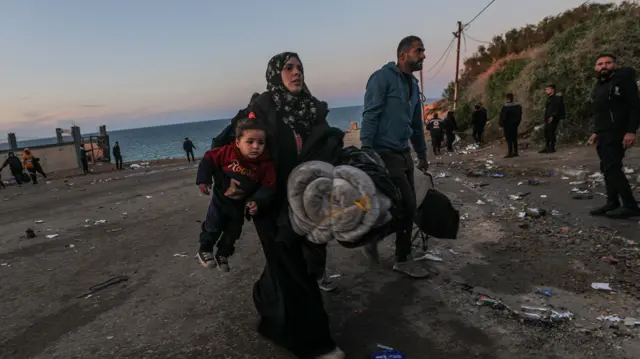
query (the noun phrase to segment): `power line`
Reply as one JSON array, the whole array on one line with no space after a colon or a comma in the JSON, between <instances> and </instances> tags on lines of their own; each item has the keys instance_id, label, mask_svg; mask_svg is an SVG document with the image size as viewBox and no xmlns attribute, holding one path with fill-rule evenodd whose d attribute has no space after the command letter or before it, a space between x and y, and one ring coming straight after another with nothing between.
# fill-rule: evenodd
<instances>
[{"instance_id":1,"label":"power line","mask_svg":"<svg viewBox=\"0 0 640 359\"><path fill-rule=\"evenodd\" d=\"M466 28L474 21L488 8L497 0L492 0L473 18L463 26L463 29Z\"/></svg>"},{"instance_id":2,"label":"power line","mask_svg":"<svg viewBox=\"0 0 640 359\"><path fill-rule=\"evenodd\" d=\"M452 49L452 46L449 46L446 52L443 54L444 58L444 60L441 65L437 72L431 77L427 80L431 80L435 78L441 71L446 63L447 60ZM453 44L453 41L450 43ZM444 56L445 54L447 56Z\"/></svg>"},{"instance_id":3,"label":"power line","mask_svg":"<svg viewBox=\"0 0 640 359\"><path fill-rule=\"evenodd\" d=\"M442 54L436 63L430 68L426 71L423 73L428 73L434 69L446 55L447 55L451 48L456 38L455 36L451 41L448 46Z\"/></svg>"},{"instance_id":4,"label":"power line","mask_svg":"<svg viewBox=\"0 0 640 359\"><path fill-rule=\"evenodd\" d=\"M492 43L488 41L485 41L479 40L475 38L468 35L469 34L464 33L467 39L468 37L469 39L479 43L490 44Z\"/></svg>"}]
</instances>

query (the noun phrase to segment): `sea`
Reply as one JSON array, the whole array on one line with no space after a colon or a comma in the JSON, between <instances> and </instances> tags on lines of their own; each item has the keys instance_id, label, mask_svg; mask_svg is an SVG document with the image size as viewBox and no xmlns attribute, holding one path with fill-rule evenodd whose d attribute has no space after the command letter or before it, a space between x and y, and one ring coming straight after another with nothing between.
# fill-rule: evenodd
<instances>
[{"instance_id":1,"label":"sea","mask_svg":"<svg viewBox=\"0 0 640 359\"><path fill-rule=\"evenodd\" d=\"M212 139L229 124L229 119L218 119L205 121L120 130L109 131L107 126L111 147L117 141L119 142L124 161L138 161L185 157L182 145L185 137L189 137L196 147L195 154L200 157L210 147ZM350 129L350 122L356 122L360 127L363 106L348 106L330 109L328 120L331 126L345 130ZM18 147L31 147L56 143L56 137L25 140L21 141L18 133ZM8 143L0 143L0 150L9 149ZM91 135L96 133L83 133L83 137Z\"/></svg>"}]
</instances>

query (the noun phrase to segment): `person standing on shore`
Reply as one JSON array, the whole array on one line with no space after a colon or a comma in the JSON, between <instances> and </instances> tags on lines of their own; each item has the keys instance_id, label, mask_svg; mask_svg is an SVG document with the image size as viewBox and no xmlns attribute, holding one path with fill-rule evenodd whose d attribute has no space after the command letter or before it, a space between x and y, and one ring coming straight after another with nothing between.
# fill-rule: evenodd
<instances>
[{"instance_id":1,"label":"person standing on shore","mask_svg":"<svg viewBox=\"0 0 640 359\"><path fill-rule=\"evenodd\" d=\"M479 101L475 106L475 108L471 115L471 122L473 133L473 138L475 142L478 146L481 146L483 142L483 135L486 124L488 120L487 111Z\"/></svg>"},{"instance_id":2,"label":"person standing on shore","mask_svg":"<svg viewBox=\"0 0 640 359\"><path fill-rule=\"evenodd\" d=\"M19 158L15 154L14 152L8 152L8 157L0 168L0 172L4 167L9 166L10 171L15 180L17 185L21 186L23 182L23 166Z\"/></svg>"},{"instance_id":3,"label":"person standing on shore","mask_svg":"<svg viewBox=\"0 0 640 359\"><path fill-rule=\"evenodd\" d=\"M411 236L416 208L414 181L414 164L409 145L409 139L418 158L418 166L422 171L428 168L425 136L418 82L413 73L422 69L422 65L425 58L425 50L422 40L416 36L408 36L401 40L397 48L397 62L390 62L372 74L367 82L364 100L364 108L360 135L361 147L374 149L381 157L385 164L392 180L401 193L403 204L402 212L397 221L395 245L396 262L392 269L415 278L426 278L430 274L419 262L410 260L411 250ZM365 256L374 263L379 262L378 243L374 242L363 247Z\"/></svg>"},{"instance_id":4,"label":"person standing on shore","mask_svg":"<svg viewBox=\"0 0 640 359\"><path fill-rule=\"evenodd\" d=\"M622 219L634 217L640 217L640 211L629 183L623 171L623 160L626 150L635 145L636 139L636 134L640 124L640 99L635 78L635 70L631 68L617 68L617 58L611 54L602 54L597 58L595 67L598 77L592 94L594 130L589 140L589 144L596 144L597 153L600 159L600 170L604 176L606 189L607 201L604 206L591 210L590 214L596 216L606 215L608 217Z\"/></svg>"},{"instance_id":5,"label":"person standing on shore","mask_svg":"<svg viewBox=\"0 0 640 359\"><path fill-rule=\"evenodd\" d=\"M514 101L514 96L511 92L506 95L506 103L502 106L500 114L499 125L503 130L508 149L508 153L505 158L518 157L518 143L517 139L518 133L518 128L522 119L522 106Z\"/></svg>"},{"instance_id":6,"label":"person standing on shore","mask_svg":"<svg viewBox=\"0 0 640 359\"><path fill-rule=\"evenodd\" d=\"M544 127L545 147L538 153L556 153L556 135L559 122L565 117L565 108L562 96L556 93L556 85L551 84L545 88L545 92L548 96L546 101L544 117Z\"/></svg>"},{"instance_id":7,"label":"person standing on shore","mask_svg":"<svg viewBox=\"0 0 640 359\"><path fill-rule=\"evenodd\" d=\"M123 169L123 159L121 153L121 149L118 141L116 141L112 151L116 165L116 169L119 170Z\"/></svg>"},{"instance_id":8,"label":"person standing on shore","mask_svg":"<svg viewBox=\"0 0 640 359\"><path fill-rule=\"evenodd\" d=\"M83 172L85 175L89 173L89 167L88 163L87 152L84 146L84 144L81 144L80 147L80 157L83 169Z\"/></svg>"},{"instance_id":9,"label":"person standing on shore","mask_svg":"<svg viewBox=\"0 0 640 359\"><path fill-rule=\"evenodd\" d=\"M197 148L196 147L191 140L187 137L184 141L183 144L183 148L187 156L188 162L192 162L191 161L195 162L194 152L192 151Z\"/></svg>"}]
</instances>

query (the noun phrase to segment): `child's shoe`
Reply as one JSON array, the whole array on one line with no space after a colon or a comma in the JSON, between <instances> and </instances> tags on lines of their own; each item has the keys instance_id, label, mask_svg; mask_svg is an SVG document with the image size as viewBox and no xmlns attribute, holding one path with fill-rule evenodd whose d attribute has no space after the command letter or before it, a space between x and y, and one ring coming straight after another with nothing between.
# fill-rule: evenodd
<instances>
[{"instance_id":1,"label":"child's shoe","mask_svg":"<svg viewBox=\"0 0 640 359\"><path fill-rule=\"evenodd\" d=\"M223 256L217 256L219 255L215 256L215 261L217 265L218 269L224 272L229 272L230 270L230 268L228 262L228 258Z\"/></svg>"},{"instance_id":2,"label":"child's shoe","mask_svg":"<svg viewBox=\"0 0 640 359\"><path fill-rule=\"evenodd\" d=\"M212 252L208 252L201 250L199 250L196 256L196 257L200 263L204 268L215 268L216 266L216 261L214 256Z\"/></svg>"}]
</instances>

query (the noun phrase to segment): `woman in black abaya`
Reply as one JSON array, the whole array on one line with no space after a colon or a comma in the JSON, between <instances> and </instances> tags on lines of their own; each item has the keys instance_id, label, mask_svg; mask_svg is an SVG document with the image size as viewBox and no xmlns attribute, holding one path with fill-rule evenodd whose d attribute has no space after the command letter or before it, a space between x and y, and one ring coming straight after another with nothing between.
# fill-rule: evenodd
<instances>
[{"instance_id":1,"label":"woman in black abaya","mask_svg":"<svg viewBox=\"0 0 640 359\"><path fill-rule=\"evenodd\" d=\"M267 146L276 167L277 183L275 197L266 208L260 208L253 220L261 242L266 260L266 265L260 278L254 285L253 299L260 316L259 332L277 344L288 349L301 358L343 359L345 354L334 344L330 333L328 316L325 312L321 293L315 276L309 272L303 251L318 251L305 238L294 233L289 222L286 189L287 179L294 167L299 164L299 155L305 151L305 142L310 136L328 128L326 117L328 113L327 105L313 97L305 84L302 64L297 54L286 52L274 56L269 62L266 73L267 91L260 95L251 107L257 121L262 121L268 131Z\"/></svg>"}]
</instances>

